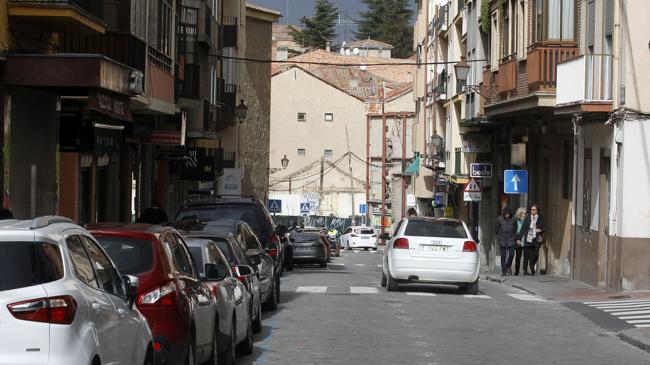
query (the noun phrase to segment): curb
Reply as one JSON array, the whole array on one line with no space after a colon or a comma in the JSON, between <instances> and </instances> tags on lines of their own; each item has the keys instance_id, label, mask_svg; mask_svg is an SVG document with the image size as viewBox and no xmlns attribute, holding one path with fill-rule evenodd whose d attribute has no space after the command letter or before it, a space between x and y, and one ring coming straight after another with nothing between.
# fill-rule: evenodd
<instances>
[{"instance_id":1,"label":"curb","mask_svg":"<svg viewBox=\"0 0 650 365\"><path fill-rule=\"evenodd\" d=\"M515 283L509 284L508 285L508 281L506 278L498 277L490 275L486 275L485 279L487 280L509 286L530 293L528 294L537 295L535 292L521 285Z\"/></svg>"},{"instance_id":2,"label":"curb","mask_svg":"<svg viewBox=\"0 0 650 365\"><path fill-rule=\"evenodd\" d=\"M630 329L632 330L625 330L618 333L617 337L621 340L644 351L650 353L650 339L643 335L638 333L638 330ZM646 341L639 339L639 337L646 339Z\"/></svg>"}]
</instances>

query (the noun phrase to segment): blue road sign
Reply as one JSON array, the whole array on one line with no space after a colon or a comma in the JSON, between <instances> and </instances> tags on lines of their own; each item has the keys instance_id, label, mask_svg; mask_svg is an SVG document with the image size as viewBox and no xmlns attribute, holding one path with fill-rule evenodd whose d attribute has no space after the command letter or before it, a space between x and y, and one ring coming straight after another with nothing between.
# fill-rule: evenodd
<instances>
[{"instance_id":1,"label":"blue road sign","mask_svg":"<svg viewBox=\"0 0 650 365\"><path fill-rule=\"evenodd\" d=\"M267 204L267 208L270 213L281 213L282 211L282 201L278 199L269 199Z\"/></svg>"},{"instance_id":2,"label":"blue road sign","mask_svg":"<svg viewBox=\"0 0 650 365\"><path fill-rule=\"evenodd\" d=\"M509 194L525 194L528 192L527 188L528 174L528 170L504 170L504 193Z\"/></svg>"},{"instance_id":3,"label":"blue road sign","mask_svg":"<svg viewBox=\"0 0 650 365\"><path fill-rule=\"evenodd\" d=\"M368 208L367 204L360 204L359 207L359 213L362 214L366 214L367 212L367 208Z\"/></svg>"},{"instance_id":4,"label":"blue road sign","mask_svg":"<svg viewBox=\"0 0 650 365\"><path fill-rule=\"evenodd\" d=\"M304 202L300 203L300 212L303 213L309 213L310 211L310 204L307 202Z\"/></svg>"}]
</instances>

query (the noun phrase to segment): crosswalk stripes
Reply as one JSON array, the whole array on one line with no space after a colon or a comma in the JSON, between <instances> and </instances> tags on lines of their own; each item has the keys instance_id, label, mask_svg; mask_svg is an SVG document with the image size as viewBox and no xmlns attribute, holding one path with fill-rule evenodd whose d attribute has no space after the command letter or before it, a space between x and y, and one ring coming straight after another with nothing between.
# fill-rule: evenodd
<instances>
[{"instance_id":1,"label":"crosswalk stripes","mask_svg":"<svg viewBox=\"0 0 650 365\"><path fill-rule=\"evenodd\" d=\"M486 295L479 295L465 294L462 296L466 298L481 299L493 299L490 296Z\"/></svg>"},{"instance_id":2,"label":"crosswalk stripes","mask_svg":"<svg viewBox=\"0 0 650 365\"><path fill-rule=\"evenodd\" d=\"M296 289L296 293L325 293L327 290L327 286L300 286Z\"/></svg>"},{"instance_id":3,"label":"crosswalk stripes","mask_svg":"<svg viewBox=\"0 0 650 365\"><path fill-rule=\"evenodd\" d=\"M407 295L414 296L436 296L436 294L435 293L423 292L406 292Z\"/></svg>"},{"instance_id":4,"label":"crosswalk stripes","mask_svg":"<svg viewBox=\"0 0 650 365\"><path fill-rule=\"evenodd\" d=\"M602 311L620 319L638 328L650 328L650 300L638 299L640 300L607 301L593 302L584 302L585 305L602 310Z\"/></svg>"},{"instance_id":5,"label":"crosswalk stripes","mask_svg":"<svg viewBox=\"0 0 650 365\"><path fill-rule=\"evenodd\" d=\"M508 293L508 295L516 299L524 301L539 301L541 302L546 301L545 299L534 295L526 294Z\"/></svg>"},{"instance_id":6,"label":"crosswalk stripes","mask_svg":"<svg viewBox=\"0 0 650 365\"><path fill-rule=\"evenodd\" d=\"M350 287L350 292L353 294L378 294L379 292L377 288L373 287Z\"/></svg>"}]
</instances>

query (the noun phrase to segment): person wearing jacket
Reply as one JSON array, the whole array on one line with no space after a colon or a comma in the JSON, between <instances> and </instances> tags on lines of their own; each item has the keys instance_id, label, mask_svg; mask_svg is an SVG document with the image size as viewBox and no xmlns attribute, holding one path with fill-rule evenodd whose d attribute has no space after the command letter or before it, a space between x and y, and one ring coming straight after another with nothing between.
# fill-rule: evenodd
<instances>
[{"instance_id":1,"label":"person wearing jacket","mask_svg":"<svg viewBox=\"0 0 650 365\"><path fill-rule=\"evenodd\" d=\"M502 214L497 218L495 226L495 232L497 243L500 246L502 275L510 275L512 272L511 267L514 256L516 241L516 227L517 229L516 221L512 216L512 211L508 206L502 209Z\"/></svg>"},{"instance_id":2,"label":"person wearing jacket","mask_svg":"<svg viewBox=\"0 0 650 365\"><path fill-rule=\"evenodd\" d=\"M540 214L538 206L534 203L530 208L529 214L524 221L519 238L524 244L524 261L523 263L524 275L536 275L535 265L536 266L539 254L539 248L542 242L545 227L543 218Z\"/></svg>"},{"instance_id":3,"label":"person wearing jacket","mask_svg":"<svg viewBox=\"0 0 650 365\"><path fill-rule=\"evenodd\" d=\"M523 226L526 216L526 208L521 207L516 210L515 216L517 229L516 230L516 236L515 259L514 261L515 265L514 275L516 276L519 275L523 253L523 241L520 239Z\"/></svg>"}]
</instances>

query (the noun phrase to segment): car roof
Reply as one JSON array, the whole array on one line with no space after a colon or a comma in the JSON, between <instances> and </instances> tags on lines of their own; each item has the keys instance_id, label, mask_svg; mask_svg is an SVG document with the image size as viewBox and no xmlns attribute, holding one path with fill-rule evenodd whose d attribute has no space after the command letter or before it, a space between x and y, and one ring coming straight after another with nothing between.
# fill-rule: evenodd
<instances>
[{"instance_id":1,"label":"car roof","mask_svg":"<svg viewBox=\"0 0 650 365\"><path fill-rule=\"evenodd\" d=\"M188 231L182 236L189 239L198 238L215 239L213 238L234 239L234 235L230 232L214 231Z\"/></svg>"},{"instance_id":2,"label":"car roof","mask_svg":"<svg viewBox=\"0 0 650 365\"><path fill-rule=\"evenodd\" d=\"M4 233L2 241L14 240L18 238L22 239L37 240L46 238L54 242L58 242L63 231L71 229L85 230L68 218L59 216L43 216L32 219L22 220L12 219L0 220L0 232Z\"/></svg>"},{"instance_id":3,"label":"car roof","mask_svg":"<svg viewBox=\"0 0 650 365\"><path fill-rule=\"evenodd\" d=\"M436 222L453 222L462 224L463 222L461 219L444 217L406 217L407 221L415 221Z\"/></svg>"}]
</instances>

